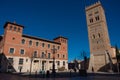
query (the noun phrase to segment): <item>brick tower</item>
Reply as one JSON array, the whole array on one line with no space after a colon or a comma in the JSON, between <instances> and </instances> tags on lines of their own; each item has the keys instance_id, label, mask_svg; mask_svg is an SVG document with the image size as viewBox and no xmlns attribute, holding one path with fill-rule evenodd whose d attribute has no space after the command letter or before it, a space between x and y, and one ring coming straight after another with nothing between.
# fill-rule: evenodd
<instances>
[{"instance_id":1,"label":"brick tower","mask_svg":"<svg viewBox=\"0 0 120 80\"><path fill-rule=\"evenodd\" d=\"M15 44L20 45L21 43L22 36L23 28L25 28L21 25L15 24L17 23L6 22L6 24L4 26L4 48L3 52L4 50L3 54L4 52L6 56L7 55L11 56L12 55L8 53L9 49L11 45L13 46ZM18 55L19 51L20 50L16 50L17 54L13 54L16 56ZM17 45L16 48L18 48ZM14 43L14 44L13 45L13 43Z\"/></svg>"},{"instance_id":2,"label":"brick tower","mask_svg":"<svg viewBox=\"0 0 120 80\"><path fill-rule=\"evenodd\" d=\"M103 66L106 66L109 62L109 58L108 58L110 55L108 57L107 53L110 53L111 48L108 32L107 25L105 15L104 10L100 2L98 0L98 2L94 4L87 7L86 7L85 11L86 9L86 17L87 21L88 33L89 40L90 50L91 57L90 58L89 70L92 71L90 70L99 71L106 71L106 67Z\"/></svg>"}]
</instances>

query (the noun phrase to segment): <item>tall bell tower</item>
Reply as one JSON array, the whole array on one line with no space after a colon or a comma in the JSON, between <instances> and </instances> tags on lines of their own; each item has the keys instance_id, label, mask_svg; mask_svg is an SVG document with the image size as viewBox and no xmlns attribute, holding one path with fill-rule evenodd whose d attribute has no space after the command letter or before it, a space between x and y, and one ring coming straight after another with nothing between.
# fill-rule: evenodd
<instances>
[{"instance_id":1,"label":"tall bell tower","mask_svg":"<svg viewBox=\"0 0 120 80\"><path fill-rule=\"evenodd\" d=\"M91 57L90 58L89 70L93 70L94 68L94 71L105 71L106 69L106 67L103 67L109 62L108 59L107 52L110 52L111 47L108 33L107 25L105 15L104 10L99 0L98 2L94 4L87 7L86 7L85 11L86 9L86 16L88 31L89 42L90 50Z\"/></svg>"}]
</instances>

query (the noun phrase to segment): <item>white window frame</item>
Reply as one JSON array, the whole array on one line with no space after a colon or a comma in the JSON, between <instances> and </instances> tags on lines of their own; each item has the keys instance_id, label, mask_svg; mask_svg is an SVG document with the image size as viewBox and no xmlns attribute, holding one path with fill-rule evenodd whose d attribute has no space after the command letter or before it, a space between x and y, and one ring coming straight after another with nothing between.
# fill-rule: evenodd
<instances>
[{"instance_id":1,"label":"white window frame","mask_svg":"<svg viewBox=\"0 0 120 80\"><path fill-rule=\"evenodd\" d=\"M33 52L37 51L36 52L37 56L35 58L39 57L38 56L38 51L36 50ZM34 58L34 52L33 55L32 55Z\"/></svg>"},{"instance_id":2,"label":"white window frame","mask_svg":"<svg viewBox=\"0 0 120 80\"><path fill-rule=\"evenodd\" d=\"M25 49L21 48L20 51L20 55L25 55ZM21 54L21 50L24 50L24 54Z\"/></svg>"},{"instance_id":3,"label":"white window frame","mask_svg":"<svg viewBox=\"0 0 120 80\"><path fill-rule=\"evenodd\" d=\"M33 40L29 40L28 45L29 43L29 46L32 46L33 44ZM30 41L32 41L32 44L30 45Z\"/></svg>"},{"instance_id":4,"label":"white window frame","mask_svg":"<svg viewBox=\"0 0 120 80\"><path fill-rule=\"evenodd\" d=\"M9 50L8 54L9 53L10 54L14 54L15 52L15 48L14 47L10 47ZM13 53L10 53L10 49L13 48L14 49Z\"/></svg>"},{"instance_id":5,"label":"white window frame","mask_svg":"<svg viewBox=\"0 0 120 80\"><path fill-rule=\"evenodd\" d=\"M24 42L25 45L26 43L26 39L25 39L23 38L21 41L21 44L24 44L22 42L23 39L25 40L25 44Z\"/></svg>"},{"instance_id":6,"label":"white window frame","mask_svg":"<svg viewBox=\"0 0 120 80\"><path fill-rule=\"evenodd\" d=\"M39 45L39 41L36 41L35 44L36 47L40 46ZM37 44L38 42L38 46Z\"/></svg>"},{"instance_id":7,"label":"white window frame","mask_svg":"<svg viewBox=\"0 0 120 80\"><path fill-rule=\"evenodd\" d=\"M19 58L19 62L18 63L19 65L23 65L24 64L24 58ZM20 64L20 59L23 59L23 60L22 64Z\"/></svg>"}]
</instances>

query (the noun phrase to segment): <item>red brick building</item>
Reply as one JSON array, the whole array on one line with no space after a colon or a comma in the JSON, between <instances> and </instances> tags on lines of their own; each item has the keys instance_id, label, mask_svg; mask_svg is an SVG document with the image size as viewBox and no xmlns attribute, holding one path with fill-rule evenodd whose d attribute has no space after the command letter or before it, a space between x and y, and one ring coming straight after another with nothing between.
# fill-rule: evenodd
<instances>
[{"instance_id":1,"label":"red brick building","mask_svg":"<svg viewBox=\"0 0 120 80\"><path fill-rule=\"evenodd\" d=\"M67 45L68 39L64 37L60 36L54 39L53 41L36 37L27 35L24 35L23 32L24 26L15 23L7 22L6 22L4 26L4 33L1 37L0 35L0 53L4 53L3 54L6 58L8 62L8 64L7 62L5 67L5 65L1 65L1 70L8 71L11 67L17 72L30 72L31 69L31 72L39 72L40 70L44 70L44 71L52 69L53 57L54 56L55 56L55 68L57 70L62 67L64 67L67 71L68 67L68 63L67 65L68 59L68 47ZM55 55L54 55L53 56L53 48L55 48ZM4 61L2 58L1 63Z\"/></svg>"}]
</instances>

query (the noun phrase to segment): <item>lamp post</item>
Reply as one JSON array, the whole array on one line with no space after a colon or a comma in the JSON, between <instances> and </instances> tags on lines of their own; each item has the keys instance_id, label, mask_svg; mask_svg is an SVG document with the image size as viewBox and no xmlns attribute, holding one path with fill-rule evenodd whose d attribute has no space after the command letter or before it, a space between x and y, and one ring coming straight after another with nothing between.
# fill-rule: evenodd
<instances>
[{"instance_id":1,"label":"lamp post","mask_svg":"<svg viewBox=\"0 0 120 80\"><path fill-rule=\"evenodd\" d=\"M54 45L52 50L51 48L53 55L53 63L52 68L52 72L55 78L55 72L56 74L55 67L55 53L57 52L57 48L56 50Z\"/></svg>"},{"instance_id":2,"label":"lamp post","mask_svg":"<svg viewBox=\"0 0 120 80\"><path fill-rule=\"evenodd\" d=\"M31 71L32 67L33 55L31 58L30 69L30 74L31 76Z\"/></svg>"}]
</instances>

